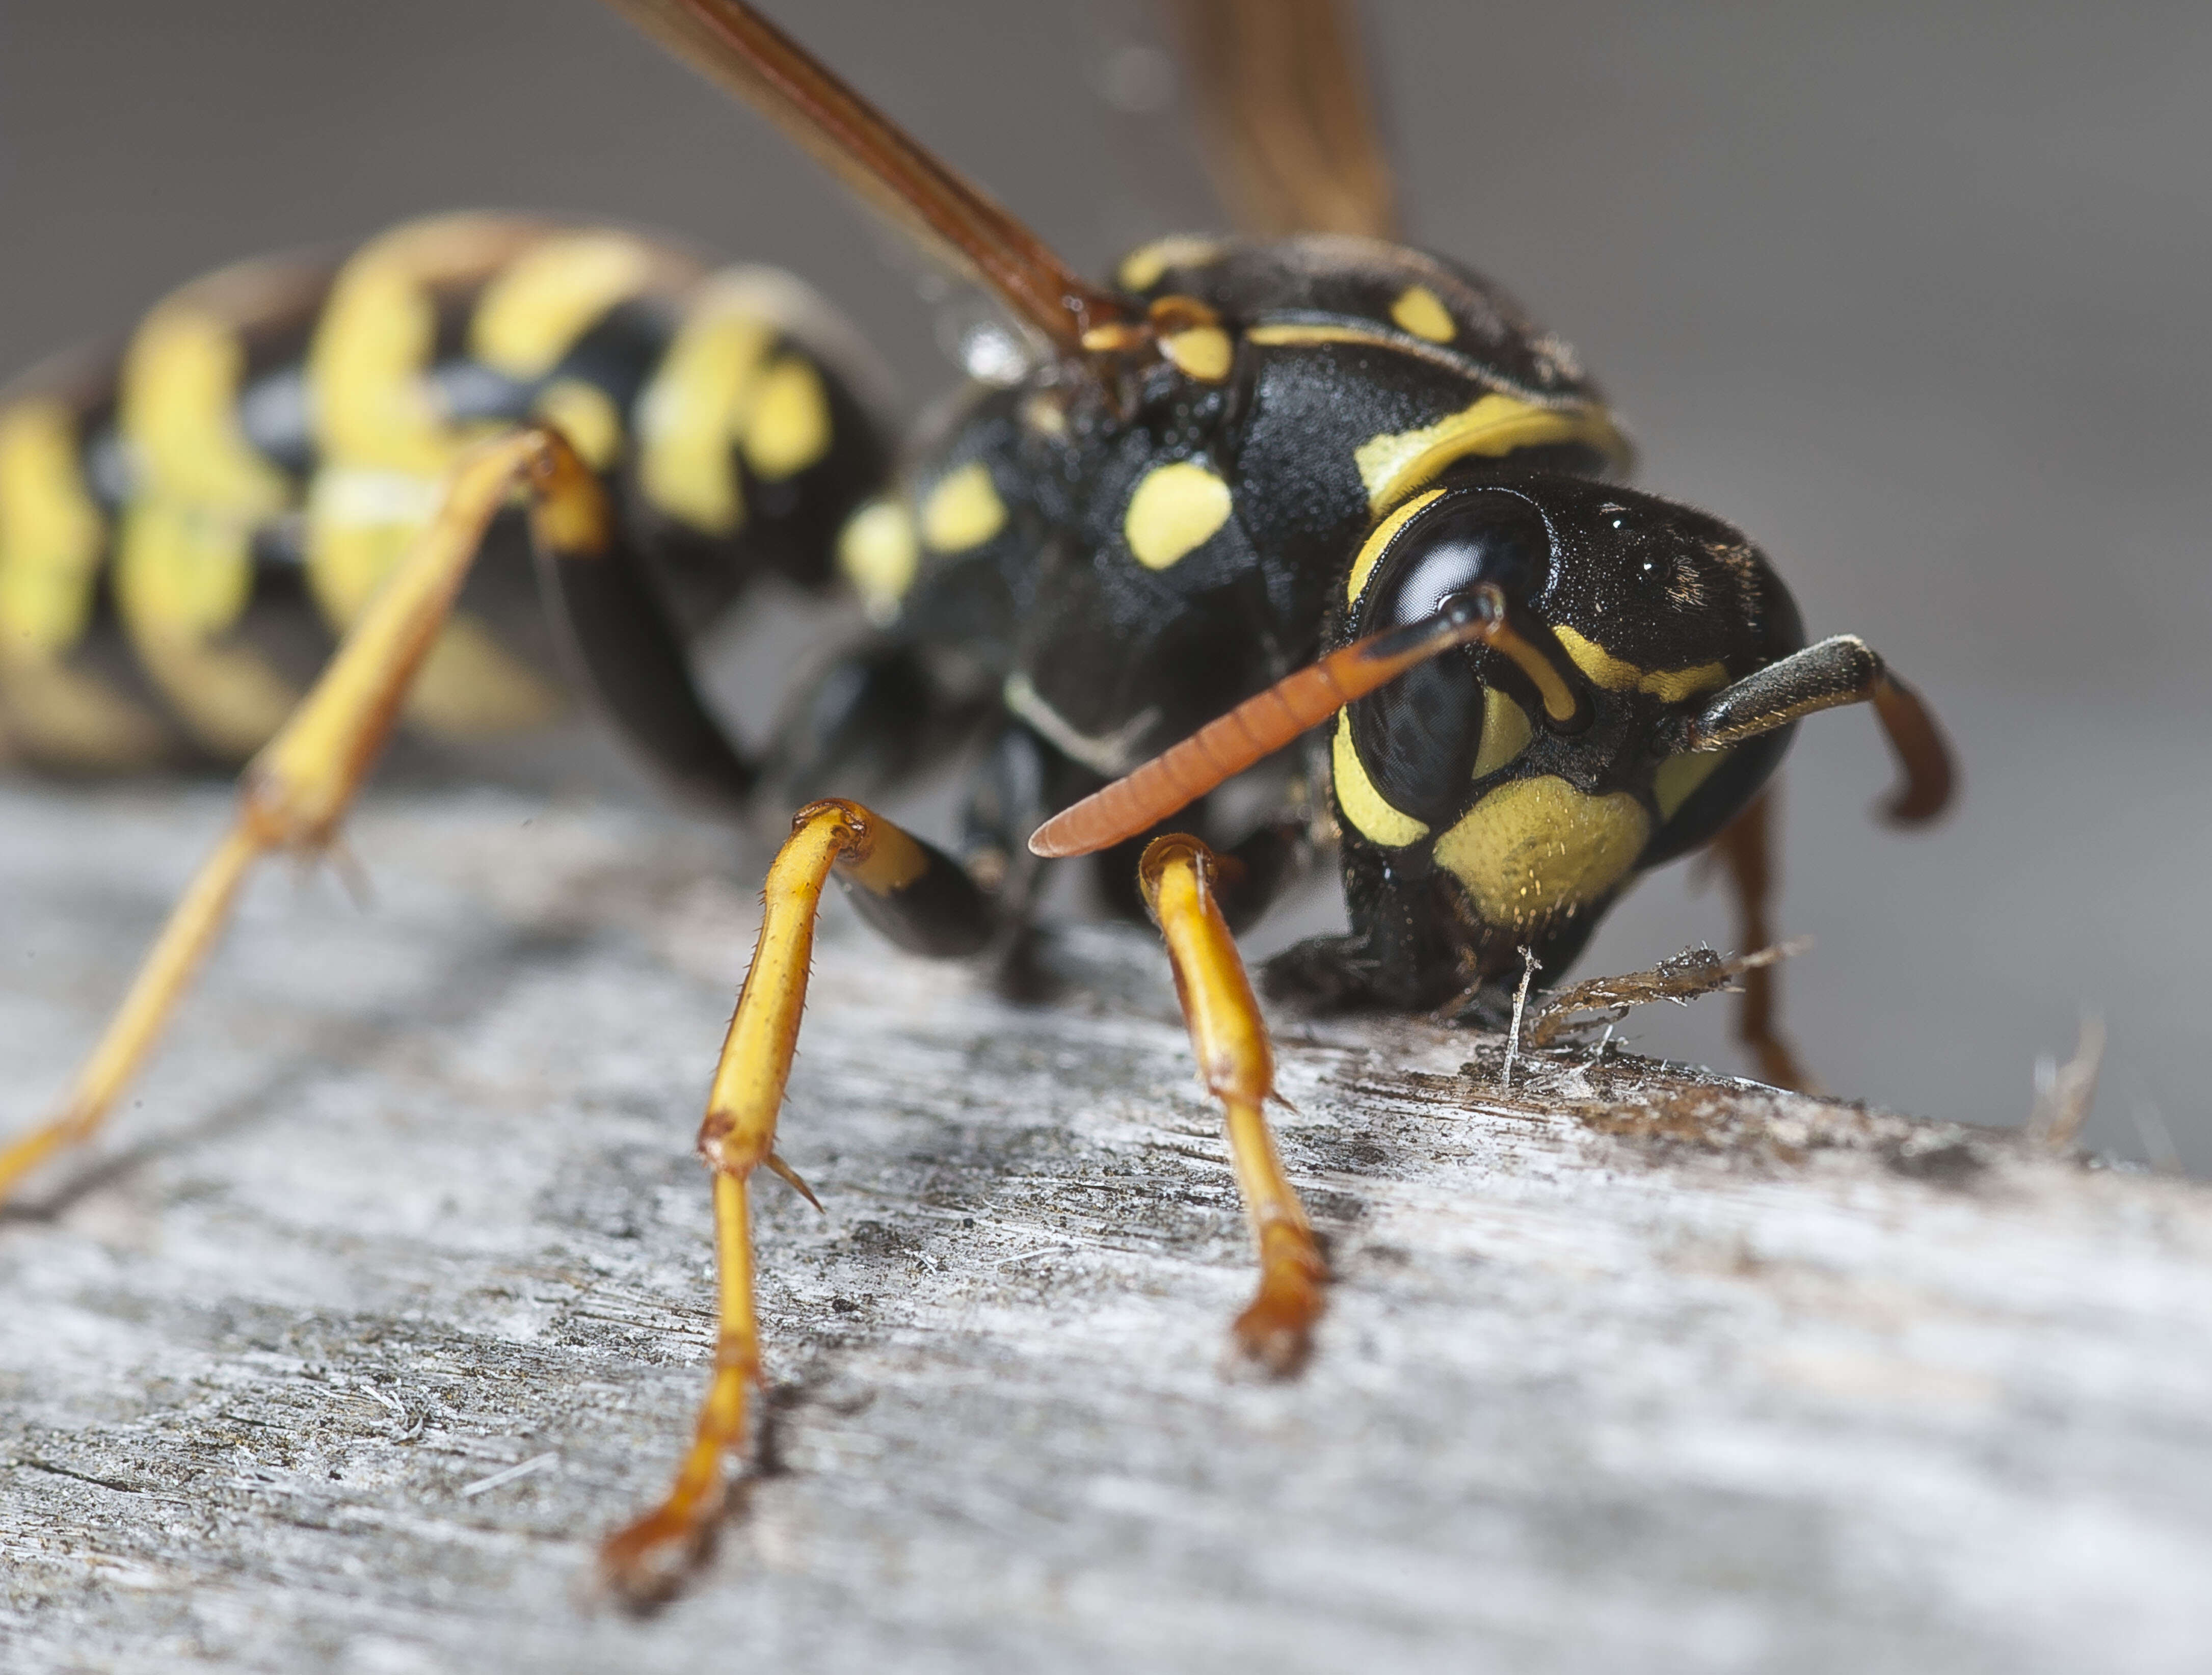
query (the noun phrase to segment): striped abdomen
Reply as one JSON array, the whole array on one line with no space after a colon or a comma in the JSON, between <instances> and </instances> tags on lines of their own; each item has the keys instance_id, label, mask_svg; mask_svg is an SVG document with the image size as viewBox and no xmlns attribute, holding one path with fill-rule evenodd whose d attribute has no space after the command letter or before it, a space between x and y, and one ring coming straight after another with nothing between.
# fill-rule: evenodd
<instances>
[{"instance_id":1,"label":"striped abdomen","mask_svg":"<svg viewBox=\"0 0 2212 1675\"><path fill-rule=\"evenodd\" d=\"M31 375L0 398L0 732L20 755L52 766L118 769L185 756L241 760L272 733L327 652L437 506L444 471L470 443L526 417L556 422L614 489L631 551L647 568L681 639L690 640L763 569L815 587L829 583L834 532L885 471L886 444L856 389L850 337L797 282L757 269L709 274L683 253L629 233L473 214L404 224L335 263L282 259L244 264L195 282L159 303L106 364ZM562 700L525 549L512 530L495 539L408 701L410 723L448 737L498 733L545 720Z\"/></svg>"}]
</instances>

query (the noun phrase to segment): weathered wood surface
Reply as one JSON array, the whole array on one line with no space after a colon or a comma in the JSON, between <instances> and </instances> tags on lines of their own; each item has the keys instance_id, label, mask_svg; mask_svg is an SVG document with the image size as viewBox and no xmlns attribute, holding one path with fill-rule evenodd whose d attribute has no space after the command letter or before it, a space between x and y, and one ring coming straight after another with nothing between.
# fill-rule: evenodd
<instances>
[{"instance_id":1,"label":"weathered wood surface","mask_svg":"<svg viewBox=\"0 0 2212 1675\"><path fill-rule=\"evenodd\" d=\"M1053 1009L1010 1008L961 972L890 956L833 911L782 1148L826 1199L824 1217L776 1188L763 1217L771 1422L760 1477L689 1593L645 1622L574 1603L595 1534L659 1488L701 1383L709 1338L706 1192L687 1135L750 934L752 859L703 828L487 792L380 796L355 833L379 889L374 912L266 880L153 1080L94 1161L47 1175L0 1223L0 1665L10 1669L464 1670L2199 1670L2212 1663L2212 1193L2188 1183L2078 1168L2019 1143L1578 1054L1547 1055L1506 1095L1496 1040L1396 1023L1285 1029L1283 1144L1340 1273L1314 1369L1285 1387L1223 1381L1216 1355L1250 1276L1218 1119L1197 1090L1157 950L1139 934L1079 931L1054 955L1077 986ZM0 793L1 1120L27 1122L60 1081L225 803L218 792Z\"/></svg>"}]
</instances>

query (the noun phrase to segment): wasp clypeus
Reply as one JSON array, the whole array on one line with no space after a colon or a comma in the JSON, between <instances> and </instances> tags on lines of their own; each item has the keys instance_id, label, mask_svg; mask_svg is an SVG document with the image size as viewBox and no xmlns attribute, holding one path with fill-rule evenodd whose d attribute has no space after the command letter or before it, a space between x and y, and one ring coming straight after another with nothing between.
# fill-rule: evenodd
<instances>
[{"instance_id":1,"label":"wasp clypeus","mask_svg":"<svg viewBox=\"0 0 2212 1675\"><path fill-rule=\"evenodd\" d=\"M1737 884L1743 941L1765 941L1764 785L1805 714L1870 701L1905 769L1892 820L1924 822L1948 798L1949 758L1928 713L1858 639L1807 640L1790 596L1759 549L1719 519L1620 485L1630 448L1571 350L1456 263L1389 243L1389 190L1341 24L1325 1L1190 0L1186 39L1250 238L1170 237L1137 249L1103 288L1083 279L738 0L617 0L701 69L734 86L980 280L1040 351L1018 382L983 387L896 470L857 341L797 282L757 269L718 272L635 233L478 214L404 225L337 259L251 263L185 287L146 315L118 358L31 374L0 400L0 720L16 754L78 769L249 757L236 822L185 893L58 1117L0 1152L0 1191L94 1130L144 1058L259 856L326 847L394 725L465 735L525 726L575 684L678 786L734 806L769 795L800 806L767 880L765 915L702 1125L722 1267L720 1344L695 1439L666 1499L604 1549L609 1580L631 1593L658 1587L712 1526L757 1373L748 1193L762 1167L802 1185L774 1149L822 887L834 875L872 925L920 955L990 957L1018 987L1045 859L1101 855L1112 895L1164 934L1205 1083L1224 1104L1261 1271L1234 1340L1268 1369L1294 1369L1321 1309L1325 1265L1264 1126L1271 1049L1233 936L1321 847L1339 852L1351 932L1296 946L1266 969L1270 990L1309 1004L1480 1013L1527 970L1564 974L1610 902L1641 871L1710 846ZM857 595L876 627L821 677L767 760L739 749L696 686L688 652L750 584L766 574ZM848 796L961 750L981 760L957 844L927 844ZM1774 1080L1796 1078L1764 968L1749 972L1742 1031ZM1257 816L1212 793L1273 758Z\"/></svg>"}]
</instances>

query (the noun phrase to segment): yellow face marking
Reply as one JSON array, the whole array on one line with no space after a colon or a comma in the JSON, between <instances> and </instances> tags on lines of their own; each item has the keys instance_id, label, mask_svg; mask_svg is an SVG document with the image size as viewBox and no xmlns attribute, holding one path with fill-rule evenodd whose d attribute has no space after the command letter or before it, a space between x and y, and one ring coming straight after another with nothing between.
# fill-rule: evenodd
<instances>
[{"instance_id":1,"label":"yellow face marking","mask_svg":"<svg viewBox=\"0 0 2212 1675\"><path fill-rule=\"evenodd\" d=\"M1200 265L1215 259L1224 248L1218 241L1198 236L1180 235L1164 238L1142 246L1125 257L1117 271L1117 282L1126 290L1142 291L1150 288L1171 267Z\"/></svg>"},{"instance_id":2,"label":"yellow face marking","mask_svg":"<svg viewBox=\"0 0 2212 1675\"><path fill-rule=\"evenodd\" d=\"M1346 604L1356 605L1382 552L1407 523L1429 504L1441 497L1443 490L1430 490L1405 503L1385 518L1366 538L1357 554L1347 579Z\"/></svg>"},{"instance_id":3,"label":"yellow face marking","mask_svg":"<svg viewBox=\"0 0 2212 1675\"><path fill-rule=\"evenodd\" d=\"M1187 459L1156 466L1141 479L1132 495L1124 518L1124 534L1132 554L1142 566L1155 571L1165 570L1205 543L1229 520L1233 501L1228 484L1209 468Z\"/></svg>"},{"instance_id":4,"label":"yellow face marking","mask_svg":"<svg viewBox=\"0 0 2212 1675\"><path fill-rule=\"evenodd\" d=\"M641 396L637 409L640 482L646 497L658 510L708 535L729 536L742 527L745 510L732 453L751 405L777 331L742 285L719 280L704 287Z\"/></svg>"},{"instance_id":5,"label":"yellow face marking","mask_svg":"<svg viewBox=\"0 0 2212 1675\"><path fill-rule=\"evenodd\" d=\"M559 429L588 465L595 470L605 470L620 458L624 441L623 421L611 398L599 386L580 379L561 379L549 385L539 395L533 407L536 414Z\"/></svg>"},{"instance_id":6,"label":"yellow face marking","mask_svg":"<svg viewBox=\"0 0 2212 1675\"><path fill-rule=\"evenodd\" d=\"M1459 881L1486 921L1518 929L1601 897L1626 877L1645 847L1650 819L1636 798L1624 792L1589 797L1554 775L1512 780L1484 797L1469 813L1436 841L1436 861Z\"/></svg>"},{"instance_id":7,"label":"yellow face marking","mask_svg":"<svg viewBox=\"0 0 2212 1675\"><path fill-rule=\"evenodd\" d=\"M1406 432L1377 435L1356 449L1353 458L1374 510L1380 513L1429 481L1456 459L1473 455L1498 458L1522 447L1563 442L1582 442L1624 462L1627 457L1626 446L1604 410L1594 407L1544 408L1499 392L1484 395L1469 406L1429 426Z\"/></svg>"},{"instance_id":8,"label":"yellow face marking","mask_svg":"<svg viewBox=\"0 0 2212 1675\"><path fill-rule=\"evenodd\" d=\"M83 635L94 606L96 572L105 539L105 523L80 476L74 421L59 403L34 399L0 413L0 662L55 658Z\"/></svg>"},{"instance_id":9,"label":"yellow face marking","mask_svg":"<svg viewBox=\"0 0 2212 1675\"><path fill-rule=\"evenodd\" d=\"M1608 690L1634 690L1654 695L1670 704L1723 686L1728 679L1725 665L1717 661L1673 671L1647 671L1617 657L1570 627L1558 626L1553 629L1564 650L1594 684Z\"/></svg>"},{"instance_id":10,"label":"yellow face marking","mask_svg":"<svg viewBox=\"0 0 2212 1675\"><path fill-rule=\"evenodd\" d=\"M469 440L451 428L422 375L434 349L439 288L474 282L497 272L545 236L541 228L498 217L463 215L410 224L373 240L349 259L332 287L307 361L319 442L326 460L430 475L441 473Z\"/></svg>"},{"instance_id":11,"label":"yellow face marking","mask_svg":"<svg viewBox=\"0 0 2212 1675\"><path fill-rule=\"evenodd\" d=\"M1456 326L1446 307L1431 289L1417 283L1402 292L1392 305L1391 318L1399 326L1413 335L1437 343L1449 343L1456 335Z\"/></svg>"},{"instance_id":12,"label":"yellow face marking","mask_svg":"<svg viewBox=\"0 0 2212 1675\"><path fill-rule=\"evenodd\" d=\"M743 450L747 464L758 478L773 482L789 477L817 463L829 450L832 438L830 401L819 373L805 358L787 353L775 360L762 379L744 430Z\"/></svg>"},{"instance_id":13,"label":"yellow face marking","mask_svg":"<svg viewBox=\"0 0 2212 1675\"><path fill-rule=\"evenodd\" d=\"M1512 763L1527 749L1533 737L1533 728L1527 714L1519 703L1496 688L1485 686L1481 743L1470 777L1479 780Z\"/></svg>"},{"instance_id":14,"label":"yellow face marking","mask_svg":"<svg viewBox=\"0 0 2212 1675\"><path fill-rule=\"evenodd\" d=\"M1427 835L1430 828L1424 822L1389 804L1373 784L1359 758L1352 737L1349 714L1340 711L1332 747L1333 777L1336 798L1346 819L1370 841L1385 847L1404 847Z\"/></svg>"},{"instance_id":15,"label":"yellow face marking","mask_svg":"<svg viewBox=\"0 0 2212 1675\"><path fill-rule=\"evenodd\" d=\"M1201 326L1170 334L1162 338L1159 346L1168 359L1188 377L1201 382L1220 382L1228 377L1233 361L1233 344L1226 331L1217 326Z\"/></svg>"},{"instance_id":16,"label":"yellow face marking","mask_svg":"<svg viewBox=\"0 0 2212 1675\"><path fill-rule=\"evenodd\" d=\"M929 493L921 508L921 527L923 542L932 550L945 554L966 550L987 543L1003 529L1008 514L983 461L975 459L945 476Z\"/></svg>"},{"instance_id":17,"label":"yellow face marking","mask_svg":"<svg viewBox=\"0 0 2212 1675\"><path fill-rule=\"evenodd\" d=\"M1659 763L1654 779L1654 798L1662 821L1670 820L1687 799L1730 757L1730 750L1686 752L1669 756Z\"/></svg>"},{"instance_id":18,"label":"yellow face marking","mask_svg":"<svg viewBox=\"0 0 2212 1675\"><path fill-rule=\"evenodd\" d=\"M878 500L861 507L847 522L838 539L837 557L841 569L857 591L870 617L881 623L893 618L919 572L920 549L911 517L903 505L893 500Z\"/></svg>"},{"instance_id":19,"label":"yellow face marking","mask_svg":"<svg viewBox=\"0 0 2212 1675\"><path fill-rule=\"evenodd\" d=\"M608 310L660 284L672 284L681 276L674 264L641 240L617 233L595 232L551 237L522 254L487 285L472 313L470 337L471 355L485 364L519 379L534 379L550 373L580 336Z\"/></svg>"}]
</instances>

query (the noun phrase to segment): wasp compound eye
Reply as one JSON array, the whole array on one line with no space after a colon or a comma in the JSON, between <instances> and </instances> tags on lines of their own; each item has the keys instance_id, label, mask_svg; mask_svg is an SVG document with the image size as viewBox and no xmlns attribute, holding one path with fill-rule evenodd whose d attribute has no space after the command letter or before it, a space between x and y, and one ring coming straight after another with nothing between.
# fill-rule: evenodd
<instances>
[{"instance_id":1,"label":"wasp compound eye","mask_svg":"<svg viewBox=\"0 0 2212 1675\"><path fill-rule=\"evenodd\" d=\"M1389 807L1437 830L1464 810L1474 780L1510 761L1531 737L1527 711L1513 696L1486 688L1484 674L1522 688L1504 658L1471 649L1437 656L1349 707L1343 726L1374 793ZM1381 557L1354 612L1353 628L1363 634L1400 627L1432 616L1455 596L1468 597L1481 584L1496 585L1509 601L1522 607L1549 581L1552 543L1542 519L1525 499L1503 492L1479 492L1446 500L1426 517L1415 519Z\"/></svg>"},{"instance_id":2,"label":"wasp compound eye","mask_svg":"<svg viewBox=\"0 0 2212 1675\"><path fill-rule=\"evenodd\" d=\"M1480 583L1495 583L1510 599L1526 603L1542 592L1549 580L1552 555L1550 534L1534 507L1516 494L1480 491L1447 498L1408 525L1382 556L1355 609L1355 631L1365 634L1406 625L1433 615L1451 595L1470 593Z\"/></svg>"}]
</instances>

